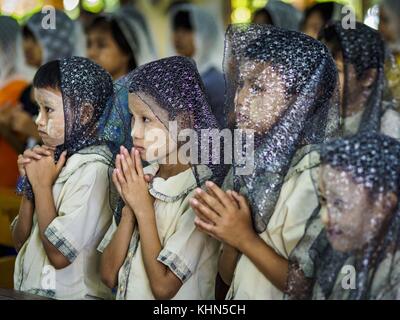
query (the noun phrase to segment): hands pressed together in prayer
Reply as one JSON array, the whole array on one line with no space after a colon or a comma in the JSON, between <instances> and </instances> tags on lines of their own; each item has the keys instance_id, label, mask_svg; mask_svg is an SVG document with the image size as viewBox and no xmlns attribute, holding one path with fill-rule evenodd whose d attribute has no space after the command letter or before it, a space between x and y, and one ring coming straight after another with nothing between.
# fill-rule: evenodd
<instances>
[{"instance_id":1,"label":"hands pressed together in prayer","mask_svg":"<svg viewBox=\"0 0 400 320\"><path fill-rule=\"evenodd\" d=\"M48 258L52 265L57 269L63 269L71 263L46 237L45 232L48 227L57 216L57 212L55 207L52 188L66 161L67 152L64 151L56 163L54 157L55 148L43 145L28 149L21 156L20 154L17 161L19 171L21 176L27 176L32 187L35 197L35 202L23 198L22 211L19 212L19 221L17 224L14 237L17 243L23 244L30 233L32 225L32 216L34 208L38 219L39 234L45 251ZM30 220L26 227L23 226L21 220Z\"/></svg>"},{"instance_id":2,"label":"hands pressed together in prayer","mask_svg":"<svg viewBox=\"0 0 400 320\"><path fill-rule=\"evenodd\" d=\"M130 153L128 151L125 147L121 146L120 150L120 154L117 155L115 160L116 166L113 173L112 178L117 190L125 203L133 212L137 219L147 212L152 212L154 199L150 194L148 190L148 184L152 177L144 174L141 157L138 150L132 149ZM124 212L128 212L128 210L124 210Z\"/></svg>"},{"instance_id":3,"label":"hands pressed together in prayer","mask_svg":"<svg viewBox=\"0 0 400 320\"><path fill-rule=\"evenodd\" d=\"M244 196L241 195L234 191L224 191L211 181L206 182L207 192L197 187L194 198L191 201L191 205L196 215L195 222L196 226L202 231L242 252L241 247L243 243L250 241L257 236L252 226L251 213L250 208Z\"/></svg>"},{"instance_id":4,"label":"hands pressed together in prayer","mask_svg":"<svg viewBox=\"0 0 400 320\"><path fill-rule=\"evenodd\" d=\"M54 154L55 148L43 145L44 146L36 146L31 149L27 149L23 154L19 156L17 161L19 172L21 176L27 176L32 186L33 190L40 188L51 188L59 175L66 161L66 150L62 153L57 163L55 163Z\"/></svg>"}]
</instances>

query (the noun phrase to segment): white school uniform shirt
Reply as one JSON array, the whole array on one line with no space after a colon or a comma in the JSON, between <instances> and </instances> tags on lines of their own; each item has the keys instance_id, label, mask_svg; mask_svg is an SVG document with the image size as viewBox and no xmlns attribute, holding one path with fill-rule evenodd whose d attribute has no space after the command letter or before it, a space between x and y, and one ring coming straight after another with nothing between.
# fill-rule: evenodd
<instances>
[{"instance_id":1,"label":"white school uniform shirt","mask_svg":"<svg viewBox=\"0 0 400 320\"><path fill-rule=\"evenodd\" d=\"M381 118L381 123L380 132L395 139L400 140L400 114L393 109L387 108L384 112ZM357 133L363 116L363 110L351 116L344 118L344 134L348 135Z\"/></svg>"},{"instance_id":2,"label":"white school uniform shirt","mask_svg":"<svg viewBox=\"0 0 400 320\"><path fill-rule=\"evenodd\" d=\"M54 270L46 254L40 238L36 212L34 213L31 233L19 252L16 261L14 275L14 289L58 299L82 299L94 297L101 298L111 298L111 291L101 282L99 270L99 260L100 256L96 249L111 222L112 212L109 203L109 189L108 166L106 158L98 153L105 152L110 153L106 146L95 146L83 149L84 154L76 153L69 158L53 186L53 194L57 216L49 225L45 231L45 237L72 263L65 268L58 270Z\"/></svg>"},{"instance_id":3,"label":"white school uniform shirt","mask_svg":"<svg viewBox=\"0 0 400 320\"><path fill-rule=\"evenodd\" d=\"M258 235L279 255L287 259L294 248L304 235L306 224L314 210L318 207L318 200L313 183L310 170L319 165L319 155L314 151L304 156L296 165L290 168L284 180L276 206L265 231ZM247 256L241 255L238 260L230 287L226 297L227 300L283 300L283 292L274 286L259 270ZM232 189L230 181L223 186Z\"/></svg>"},{"instance_id":4,"label":"white school uniform shirt","mask_svg":"<svg viewBox=\"0 0 400 320\"><path fill-rule=\"evenodd\" d=\"M185 299L194 300L214 299L215 280L217 272L217 265L219 250L219 243L209 236L197 230L194 224L195 215L188 202L194 196L194 190L197 186L196 180L191 168L165 180L156 176L149 185L149 192L155 199L154 206L157 226L162 248L157 260L166 265L183 283L180 289L173 299ZM137 226L132 236L126 259L118 273L118 285L116 298L122 300L155 299L150 286L143 260L139 234ZM106 248L117 228L114 218L114 221L98 249L101 253ZM210 170L204 166L197 166L200 178L200 184L212 176ZM152 164L144 169L146 174L155 174L158 170L158 164Z\"/></svg>"}]
</instances>

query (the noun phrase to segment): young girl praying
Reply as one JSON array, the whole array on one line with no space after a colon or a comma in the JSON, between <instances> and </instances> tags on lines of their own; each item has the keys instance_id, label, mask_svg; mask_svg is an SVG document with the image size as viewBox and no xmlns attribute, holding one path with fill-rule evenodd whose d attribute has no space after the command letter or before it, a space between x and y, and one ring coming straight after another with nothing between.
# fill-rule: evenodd
<instances>
[{"instance_id":1,"label":"young girl praying","mask_svg":"<svg viewBox=\"0 0 400 320\"><path fill-rule=\"evenodd\" d=\"M13 239L18 252L14 276L14 286L17 290L58 299L82 299L92 297L107 298L111 296L110 290L101 282L99 272L99 255L96 249L111 222L112 214L109 201L108 167L112 159L110 135L102 135L106 122L104 117L108 115L112 106L108 101L113 95L113 85L111 77L104 69L87 59L78 57L72 57L46 63L37 72L33 82L35 97L40 109L36 123L44 145L28 150L19 156L18 163L21 176L17 189L23 196L18 216L13 225Z\"/></svg>"},{"instance_id":2,"label":"young girl praying","mask_svg":"<svg viewBox=\"0 0 400 320\"><path fill-rule=\"evenodd\" d=\"M293 252L290 258L289 278L287 291L289 299L333 299L337 300L352 299L373 299L392 300L400 298L400 252L399 248L400 214L398 202L399 197L400 167L400 144L395 139L374 133L369 133L332 141L320 149L321 165L314 178L321 209L319 215L314 215L310 218L305 236Z\"/></svg>"},{"instance_id":3,"label":"young girl praying","mask_svg":"<svg viewBox=\"0 0 400 320\"><path fill-rule=\"evenodd\" d=\"M221 241L223 246L219 261L218 298L237 299L282 299L287 277L289 255L303 235L306 222L318 204L309 172L319 164L318 155L313 151L316 145L333 136L338 128L337 74L334 62L325 46L312 38L300 33L265 25L233 25L227 30L225 66L228 92L226 109L231 111L228 117L234 127L249 131L254 137L254 164L251 168L234 159L233 170L228 174L223 190L211 182L207 183L207 192L197 189L191 204L196 214L196 225L204 232Z\"/></svg>"},{"instance_id":4,"label":"young girl praying","mask_svg":"<svg viewBox=\"0 0 400 320\"><path fill-rule=\"evenodd\" d=\"M222 165L212 165L210 156L201 164L194 160L198 156L192 153L190 157L183 150L186 144L182 144L179 133L190 132L199 137L203 129L218 129L217 121L211 113L200 77L192 60L182 57L171 57L146 64L129 74L125 82L129 85L129 109L132 114L132 136L134 147L131 151L121 146L121 152L116 158L113 180L125 204L120 217L116 215L112 225L98 249L103 252L101 260L101 273L103 281L111 288L118 285L117 299L214 299L215 276L217 269L218 242L197 230L194 224L195 215L189 204L195 188L202 185L206 180L222 181L224 169ZM202 141L198 146L199 153L210 146ZM142 160L149 162L149 166L142 168ZM145 175L152 175L153 179L148 183Z\"/></svg>"}]
</instances>

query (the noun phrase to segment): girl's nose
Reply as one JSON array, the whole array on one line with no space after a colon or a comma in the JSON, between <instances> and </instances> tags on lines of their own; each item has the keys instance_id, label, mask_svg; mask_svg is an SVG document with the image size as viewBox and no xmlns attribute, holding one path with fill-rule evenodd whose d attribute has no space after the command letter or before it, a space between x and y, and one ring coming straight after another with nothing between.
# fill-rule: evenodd
<instances>
[{"instance_id":1,"label":"girl's nose","mask_svg":"<svg viewBox=\"0 0 400 320\"><path fill-rule=\"evenodd\" d=\"M38 127L43 126L45 126L45 120L42 113L40 111L39 113L35 121L35 122Z\"/></svg>"},{"instance_id":2,"label":"girl's nose","mask_svg":"<svg viewBox=\"0 0 400 320\"><path fill-rule=\"evenodd\" d=\"M133 139L143 139L144 137L144 128L140 121L135 121L135 123L132 128L131 135Z\"/></svg>"},{"instance_id":3,"label":"girl's nose","mask_svg":"<svg viewBox=\"0 0 400 320\"><path fill-rule=\"evenodd\" d=\"M97 51L94 47L93 45L89 45L86 50L88 58L92 60L95 60L97 57Z\"/></svg>"}]
</instances>

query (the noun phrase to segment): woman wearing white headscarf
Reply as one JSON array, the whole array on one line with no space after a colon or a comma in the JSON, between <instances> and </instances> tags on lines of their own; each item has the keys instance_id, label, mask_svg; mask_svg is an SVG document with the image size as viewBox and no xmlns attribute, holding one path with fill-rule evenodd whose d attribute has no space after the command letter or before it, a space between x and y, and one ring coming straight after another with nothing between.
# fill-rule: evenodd
<instances>
[{"instance_id":1,"label":"woman wearing white headscarf","mask_svg":"<svg viewBox=\"0 0 400 320\"><path fill-rule=\"evenodd\" d=\"M222 65L224 46L224 37L222 27L214 16L204 9L192 4L182 4L172 7L170 15L171 26L173 33L172 41L174 46L173 53L194 59L204 84L206 93L209 99L212 110L220 125L224 126L225 122L223 108L224 104L225 84L224 77L222 71Z\"/></svg>"}]
</instances>

